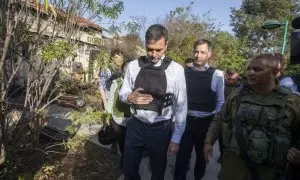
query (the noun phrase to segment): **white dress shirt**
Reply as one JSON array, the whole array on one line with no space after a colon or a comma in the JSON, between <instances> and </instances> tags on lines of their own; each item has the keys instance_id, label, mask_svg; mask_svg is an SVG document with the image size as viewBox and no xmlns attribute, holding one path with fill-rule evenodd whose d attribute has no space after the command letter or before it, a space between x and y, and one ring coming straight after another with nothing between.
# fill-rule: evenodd
<instances>
[{"instance_id":1,"label":"white dress shirt","mask_svg":"<svg viewBox=\"0 0 300 180\"><path fill-rule=\"evenodd\" d=\"M167 86L166 93L173 93L174 97L173 106L170 106L163 109L161 115L154 111L148 110L136 110L136 114L134 116L142 121L149 123L153 123L174 118L175 124L175 128L172 136L171 141L175 143L179 143L185 128L186 117L187 113L187 103L186 84L184 72L184 68L179 64L174 61L173 60L165 71L167 82ZM140 70L141 69L139 65L138 60L134 60L128 64L126 72L124 78L123 84L119 92L119 96L121 101L129 103L127 99L129 94L133 91L136 78ZM159 60L154 66L160 66L163 60Z\"/></svg>"}]
</instances>

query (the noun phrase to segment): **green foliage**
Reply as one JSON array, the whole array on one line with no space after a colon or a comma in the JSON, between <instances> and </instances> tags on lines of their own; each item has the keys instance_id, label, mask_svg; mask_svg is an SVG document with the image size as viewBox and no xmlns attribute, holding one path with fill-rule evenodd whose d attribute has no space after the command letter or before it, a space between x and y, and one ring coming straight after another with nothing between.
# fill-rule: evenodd
<instances>
[{"instance_id":1,"label":"green foliage","mask_svg":"<svg viewBox=\"0 0 300 180\"><path fill-rule=\"evenodd\" d=\"M244 0L240 8L232 8L231 21L231 25L236 36L238 38L245 43L245 47L243 50L244 55L247 57L251 57L262 53L271 52L279 52L281 48L281 44L283 36L283 27L271 30L265 30L261 28L265 21L269 19L275 19L281 22L285 22L285 20L292 20L295 16L296 10L300 8L299 2L297 6L296 1L292 0ZM287 46L289 48L289 41Z\"/></svg>"},{"instance_id":2,"label":"green foliage","mask_svg":"<svg viewBox=\"0 0 300 180\"><path fill-rule=\"evenodd\" d=\"M70 14L75 14L79 16L83 16L83 15L89 19L96 19L100 20L104 18L111 19L117 19L120 13L124 10L124 6L122 1L118 0L105 0L101 1L97 0L61 0L57 1L55 0L51 0L52 3L53 1L53 5L58 9L64 10Z\"/></svg>"},{"instance_id":3,"label":"green foliage","mask_svg":"<svg viewBox=\"0 0 300 180\"><path fill-rule=\"evenodd\" d=\"M74 57L75 55L75 47L71 45L71 44L64 40L55 40L47 44L42 47L42 52L41 57L42 55L42 60L46 63L48 63L54 60L60 62L64 61L67 57Z\"/></svg>"},{"instance_id":4,"label":"green foliage","mask_svg":"<svg viewBox=\"0 0 300 180\"><path fill-rule=\"evenodd\" d=\"M125 24L125 30L127 30L128 34L133 35L138 35L142 27L140 26L142 25L137 22L133 21L131 22L127 22L129 23Z\"/></svg>"},{"instance_id":5,"label":"green foliage","mask_svg":"<svg viewBox=\"0 0 300 180\"><path fill-rule=\"evenodd\" d=\"M85 133L77 133L76 132L76 131L80 125L87 125L89 126L93 124L109 124L112 117L111 114L107 113L103 111L91 108L86 108L85 112L79 111L74 111L70 113L69 113L65 116L72 121L72 125L66 128L69 134L73 135L76 133L76 135L68 139L68 140L65 144L69 151L74 152L79 151L80 149L84 144L89 137L89 135Z\"/></svg>"},{"instance_id":6,"label":"green foliage","mask_svg":"<svg viewBox=\"0 0 300 180\"><path fill-rule=\"evenodd\" d=\"M55 164L53 165L48 163L44 165L43 166L38 173L35 174L33 180L49 179L51 179L51 175L52 177L54 173L55 174L59 169L59 165Z\"/></svg>"},{"instance_id":7,"label":"green foliage","mask_svg":"<svg viewBox=\"0 0 300 180\"><path fill-rule=\"evenodd\" d=\"M59 93L69 94L76 95L81 95L81 87L79 87L83 84L79 81L71 80L62 80L56 83L56 88L58 89Z\"/></svg>"},{"instance_id":8,"label":"green foliage","mask_svg":"<svg viewBox=\"0 0 300 180\"><path fill-rule=\"evenodd\" d=\"M211 18L210 11L209 11L201 16L192 13L191 11L193 4L193 2L186 7L178 7L174 10L169 13L167 17L164 21L169 33L169 38L167 55L169 56L179 63L183 63L185 59L193 56L193 45L195 41L199 38L205 38L211 40L219 30L217 25L215 23L215 19Z\"/></svg>"},{"instance_id":9,"label":"green foliage","mask_svg":"<svg viewBox=\"0 0 300 180\"><path fill-rule=\"evenodd\" d=\"M70 151L68 152L77 152L81 150L81 147L83 147L86 141L89 137L87 134L76 134L74 137L70 138L69 139L65 144L66 148Z\"/></svg>"},{"instance_id":10,"label":"green foliage","mask_svg":"<svg viewBox=\"0 0 300 180\"><path fill-rule=\"evenodd\" d=\"M49 114L48 110L43 109L39 109L35 112L35 116L37 117L45 120L49 118Z\"/></svg>"},{"instance_id":11,"label":"green foliage","mask_svg":"<svg viewBox=\"0 0 300 180\"><path fill-rule=\"evenodd\" d=\"M72 122L72 126L68 127L67 130L70 134L74 134L78 126L79 126L82 124L90 125L95 124L109 124L109 120L113 117L110 116L112 115L103 111L91 108L86 108L86 110L84 112L80 111L74 111L66 115L66 118L70 119Z\"/></svg>"},{"instance_id":12,"label":"green foliage","mask_svg":"<svg viewBox=\"0 0 300 180\"><path fill-rule=\"evenodd\" d=\"M219 68L224 70L227 68L233 68L237 70L238 72L242 72L244 70L245 64L245 60L242 54L243 47L243 43L241 42L232 35L227 32L221 32L216 35L216 36L213 41L213 55L212 59L214 60L215 65Z\"/></svg>"},{"instance_id":13,"label":"green foliage","mask_svg":"<svg viewBox=\"0 0 300 180\"><path fill-rule=\"evenodd\" d=\"M94 68L97 69L101 68L103 70L107 69L111 69L114 68L114 64L110 57L110 53L108 52L109 51L104 49L102 50L97 54L94 62L95 64L94 63Z\"/></svg>"},{"instance_id":14,"label":"green foliage","mask_svg":"<svg viewBox=\"0 0 300 180\"><path fill-rule=\"evenodd\" d=\"M177 62L183 64L185 59L193 56L192 51L193 53L193 46L195 42L197 39L197 37L193 35L188 35L182 39L181 43L177 45L177 47L172 48L172 45L169 49L167 53L167 55L171 57ZM174 44L175 46L175 42L173 42Z\"/></svg>"},{"instance_id":15,"label":"green foliage","mask_svg":"<svg viewBox=\"0 0 300 180\"><path fill-rule=\"evenodd\" d=\"M285 75L291 75L295 74L300 73L300 64L295 64L297 65L287 65L287 67L285 71Z\"/></svg>"}]
</instances>

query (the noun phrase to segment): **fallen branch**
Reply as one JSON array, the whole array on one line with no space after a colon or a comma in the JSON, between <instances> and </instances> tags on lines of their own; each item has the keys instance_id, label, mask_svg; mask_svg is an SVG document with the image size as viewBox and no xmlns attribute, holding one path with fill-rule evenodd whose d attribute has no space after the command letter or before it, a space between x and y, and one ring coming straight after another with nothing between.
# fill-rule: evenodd
<instances>
[{"instance_id":1,"label":"fallen branch","mask_svg":"<svg viewBox=\"0 0 300 180\"><path fill-rule=\"evenodd\" d=\"M40 110L45 110L43 109L47 108L47 106L51 104L51 103L55 101L62 96L66 94L63 94L65 93L61 94L56 97L43 106Z\"/></svg>"}]
</instances>

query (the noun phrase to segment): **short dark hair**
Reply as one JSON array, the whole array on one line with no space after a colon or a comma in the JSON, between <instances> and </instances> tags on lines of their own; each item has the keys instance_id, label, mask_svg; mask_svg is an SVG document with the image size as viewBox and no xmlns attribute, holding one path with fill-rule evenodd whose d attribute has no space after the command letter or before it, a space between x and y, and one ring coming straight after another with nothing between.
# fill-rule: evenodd
<instances>
[{"instance_id":1,"label":"short dark hair","mask_svg":"<svg viewBox=\"0 0 300 180\"><path fill-rule=\"evenodd\" d=\"M191 63L195 60L192 58L186 58L184 62L185 64L187 63Z\"/></svg>"},{"instance_id":2,"label":"short dark hair","mask_svg":"<svg viewBox=\"0 0 300 180\"><path fill-rule=\"evenodd\" d=\"M225 72L227 74L231 76L232 75L236 74L238 72L233 68L227 68Z\"/></svg>"},{"instance_id":3,"label":"short dark hair","mask_svg":"<svg viewBox=\"0 0 300 180\"><path fill-rule=\"evenodd\" d=\"M209 52L210 51L212 50L212 45L211 41L210 41L206 39L198 39L194 44L194 49L198 46L203 44L207 44Z\"/></svg>"},{"instance_id":4,"label":"short dark hair","mask_svg":"<svg viewBox=\"0 0 300 180\"><path fill-rule=\"evenodd\" d=\"M280 63L277 55L275 56L274 54L270 53L264 53L266 54L261 54L254 57L252 60L260 60L264 59L269 61L270 65L272 66L276 65L277 69L278 68L278 64Z\"/></svg>"},{"instance_id":5,"label":"short dark hair","mask_svg":"<svg viewBox=\"0 0 300 180\"><path fill-rule=\"evenodd\" d=\"M113 49L111 52L111 57L115 56L116 55L122 55L123 57L124 54L122 50L120 49Z\"/></svg>"},{"instance_id":6,"label":"short dark hair","mask_svg":"<svg viewBox=\"0 0 300 180\"><path fill-rule=\"evenodd\" d=\"M169 41L168 40L168 32L166 28L162 25L158 24L153 24L155 25L152 25L147 29L145 37L146 43L151 40L157 41L164 37L165 38L165 42Z\"/></svg>"}]
</instances>

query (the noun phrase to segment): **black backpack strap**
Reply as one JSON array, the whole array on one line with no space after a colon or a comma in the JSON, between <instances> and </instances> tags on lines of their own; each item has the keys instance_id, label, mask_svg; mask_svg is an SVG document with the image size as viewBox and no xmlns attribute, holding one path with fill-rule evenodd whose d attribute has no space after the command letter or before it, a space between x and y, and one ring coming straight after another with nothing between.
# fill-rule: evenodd
<instances>
[{"instance_id":1,"label":"black backpack strap","mask_svg":"<svg viewBox=\"0 0 300 180\"><path fill-rule=\"evenodd\" d=\"M144 56L140 56L138 59L139 67L143 68L144 67L145 67L147 59L146 58L148 57Z\"/></svg>"},{"instance_id":2,"label":"black backpack strap","mask_svg":"<svg viewBox=\"0 0 300 180\"><path fill-rule=\"evenodd\" d=\"M166 69L167 69L170 64L171 64L172 60L172 59L166 56L163 60L161 66L160 65L161 69L165 70Z\"/></svg>"},{"instance_id":3,"label":"black backpack strap","mask_svg":"<svg viewBox=\"0 0 300 180\"><path fill-rule=\"evenodd\" d=\"M245 88L246 87L242 86L239 93L236 98L236 103L235 122L235 134L238 146L242 157L248 169L250 174L251 174L252 180L261 180L261 179L255 166L252 162L251 158L248 156L247 152L246 143L245 141L243 129L240 118L237 112L239 112L238 111L241 101Z\"/></svg>"},{"instance_id":4,"label":"black backpack strap","mask_svg":"<svg viewBox=\"0 0 300 180\"><path fill-rule=\"evenodd\" d=\"M149 61L147 57L145 56L140 56L138 59L139 66L142 68L149 67L147 68L156 69L160 69L164 70L168 68L168 67L172 61L172 59L168 57L165 57L162 62L161 66L157 67L153 66L153 64L151 63L149 63Z\"/></svg>"},{"instance_id":5,"label":"black backpack strap","mask_svg":"<svg viewBox=\"0 0 300 180\"><path fill-rule=\"evenodd\" d=\"M212 73L213 73L217 70L215 68L211 67L210 67L205 71Z\"/></svg>"}]
</instances>

